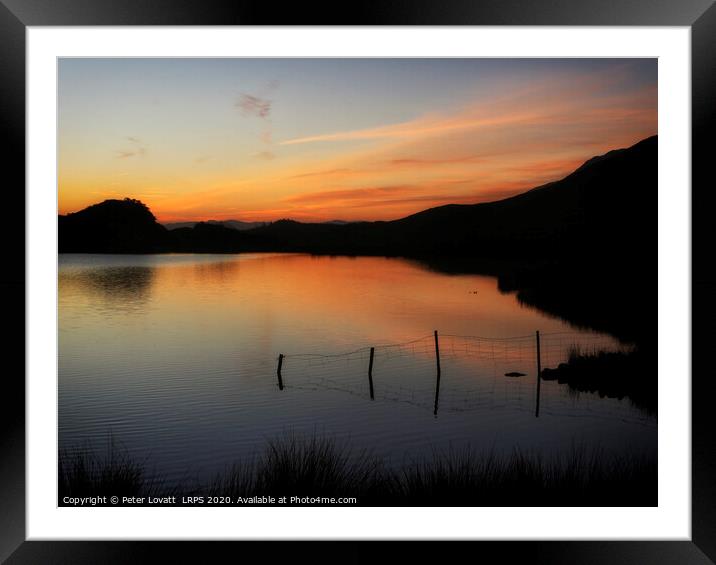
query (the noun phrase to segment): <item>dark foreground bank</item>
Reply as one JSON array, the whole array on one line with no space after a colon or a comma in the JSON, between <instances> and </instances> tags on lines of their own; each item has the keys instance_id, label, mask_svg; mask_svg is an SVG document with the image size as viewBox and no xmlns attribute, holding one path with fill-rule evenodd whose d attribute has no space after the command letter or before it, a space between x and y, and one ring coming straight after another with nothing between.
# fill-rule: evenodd
<instances>
[{"instance_id":1,"label":"dark foreground bank","mask_svg":"<svg viewBox=\"0 0 716 565\"><path fill-rule=\"evenodd\" d=\"M566 456L547 458L519 451L508 456L470 451L436 453L433 460L409 462L399 470L387 469L380 460L367 453L356 453L331 439L315 437L303 438L288 435L269 442L262 454L253 461L238 463L204 485L189 479L182 485L173 485L150 473L150 462L134 460L113 442L103 455L87 449L59 454L59 506L194 506L299 505L418 506L657 506L657 474L656 455L613 455L602 450L576 447Z\"/></svg>"},{"instance_id":2,"label":"dark foreground bank","mask_svg":"<svg viewBox=\"0 0 716 565\"><path fill-rule=\"evenodd\" d=\"M658 411L657 376L656 365L652 357L639 348L626 352L610 352L606 351L584 352L573 346L566 363L561 363L556 367L547 367L542 370L541 376L543 380L557 380L559 384L566 384L571 391L595 393L603 397L618 398L628 398L633 405L642 410L648 415L656 415Z\"/></svg>"}]
</instances>

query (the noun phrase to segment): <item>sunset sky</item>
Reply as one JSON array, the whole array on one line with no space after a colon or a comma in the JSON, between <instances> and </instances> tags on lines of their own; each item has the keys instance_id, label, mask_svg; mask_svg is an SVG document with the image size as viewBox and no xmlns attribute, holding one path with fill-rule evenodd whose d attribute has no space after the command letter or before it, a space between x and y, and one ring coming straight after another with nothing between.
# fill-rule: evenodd
<instances>
[{"instance_id":1,"label":"sunset sky","mask_svg":"<svg viewBox=\"0 0 716 565\"><path fill-rule=\"evenodd\" d=\"M63 214L109 198L133 197L144 201L161 222L215 219L266 220L289 218L305 221L394 219L440 204L484 202L499 199L564 176L592 156L634 143L657 132L657 59L225 59L61 59L59 63L59 212Z\"/></svg>"}]
</instances>

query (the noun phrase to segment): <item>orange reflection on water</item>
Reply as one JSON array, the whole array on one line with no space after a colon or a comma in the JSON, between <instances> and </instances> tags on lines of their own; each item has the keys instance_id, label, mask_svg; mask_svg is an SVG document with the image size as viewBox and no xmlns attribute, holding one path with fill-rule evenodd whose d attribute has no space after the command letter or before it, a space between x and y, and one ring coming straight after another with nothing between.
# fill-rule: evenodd
<instances>
[{"instance_id":1,"label":"orange reflection on water","mask_svg":"<svg viewBox=\"0 0 716 565\"><path fill-rule=\"evenodd\" d=\"M445 334L508 337L567 329L566 323L519 304L514 295L499 292L495 278L476 275L448 275L431 271L412 261L374 257L314 257L307 255L254 255L200 257L180 256L155 265L115 267L60 275L60 297L72 295L59 314L71 317L73 307L115 309L115 315L141 300L143 310L135 312L151 322L145 330L161 341L190 332L194 340L220 341L231 340L238 346L254 347L260 344L276 350L316 350L400 342L430 334L436 329Z\"/></svg>"}]
</instances>

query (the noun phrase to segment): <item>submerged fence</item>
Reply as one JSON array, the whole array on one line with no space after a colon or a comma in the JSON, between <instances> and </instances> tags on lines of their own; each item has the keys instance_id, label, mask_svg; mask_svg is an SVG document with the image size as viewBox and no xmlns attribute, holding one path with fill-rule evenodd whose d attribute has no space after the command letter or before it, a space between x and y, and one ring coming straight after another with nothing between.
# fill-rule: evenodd
<instances>
[{"instance_id":1,"label":"submerged fence","mask_svg":"<svg viewBox=\"0 0 716 565\"><path fill-rule=\"evenodd\" d=\"M540 333L500 338L435 333L402 343L368 346L342 353L318 353L280 354L277 361L276 376L279 389L338 391L369 400L391 401L409 404L432 410L435 415L441 412L458 412L488 408L513 408L534 411L534 416L553 413L554 406L544 402L543 369L552 369L567 361L571 353L626 352L632 349L608 336L573 332ZM590 410L589 399L580 399L580 410L572 412L575 417L585 413L608 415L602 406ZM574 401L578 401L579 393L570 391ZM620 413L611 416L628 418L632 416Z\"/></svg>"}]
</instances>

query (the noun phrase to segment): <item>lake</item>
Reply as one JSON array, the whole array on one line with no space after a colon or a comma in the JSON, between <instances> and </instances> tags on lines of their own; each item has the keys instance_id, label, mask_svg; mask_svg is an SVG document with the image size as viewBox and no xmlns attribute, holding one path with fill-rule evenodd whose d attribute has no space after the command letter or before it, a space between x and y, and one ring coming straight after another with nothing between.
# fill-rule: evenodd
<instances>
[{"instance_id":1,"label":"lake","mask_svg":"<svg viewBox=\"0 0 716 565\"><path fill-rule=\"evenodd\" d=\"M443 450L464 448L558 454L580 445L627 453L657 450L657 418L634 406L629 399L601 398L598 394L577 392L556 381L541 381L537 413L536 331L540 332L541 367L555 367L567 358L570 348L618 350L625 347L608 335L573 327L567 322L520 304L513 293L500 293L495 277L441 274L413 261L395 258L314 256L299 254L194 255L127 255L59 255L59 343L58 420L60 449L103 448L111 438L170 481L206 480L236 461L249 460L271 439L286 433L329 435L358 449L367 448L393 466ZM435 329L438 333L441 377L436 415L436 366ZM374 347L372 400L368 375L370 348ZM282 353L282 387L278 387L277 362Z\"/></svg>"}]
</instances>

